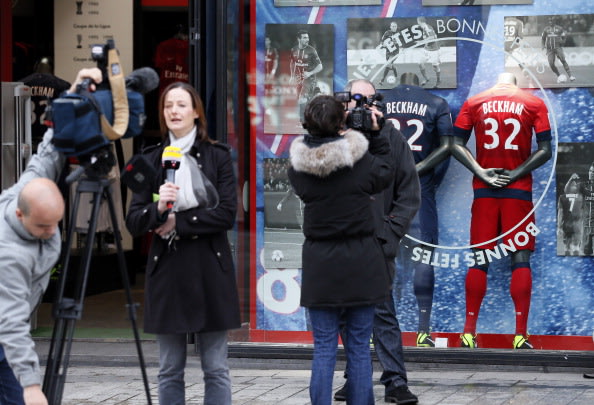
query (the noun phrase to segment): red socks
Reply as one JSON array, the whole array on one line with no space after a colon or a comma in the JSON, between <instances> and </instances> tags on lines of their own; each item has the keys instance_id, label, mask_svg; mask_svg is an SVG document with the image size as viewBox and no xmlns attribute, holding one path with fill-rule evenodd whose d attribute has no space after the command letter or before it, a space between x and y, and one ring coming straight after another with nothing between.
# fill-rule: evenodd
<instances>
[{"instance_id":1,"label":"red socks","mask_svg":"<svg viewBox=\"0 0 594 405\"><path fill-rule=\"evenodd\" d=\"M466 319L464 329L464 333L470 333L474 335L476 331L476 325L481 304L486 292L487 286L487 274L485 271L475 268L470 268L467 273L465 285L466 295Z\"/></svg>"},{"instance_id":2,"label":"red socks","mask_svg":"<svg viewBox=\"0 0 594 405\"><path fill-rule=\"evenodd\" d=\"M532 282L531 271L530 267L518 267L512 270L512 274L510 288L510 293L515 306L516 318L516 335L527 336L527 324L531 298Z\"/></svg>"},{"instance_id":3,"label":"red socks","mask_svg":"<svg viewBox=\"0 0 594 405\"><path fill-rule=\"evenodd\" d=\"M515 334L520 335L527 336L527 324L530 306L532 285L531 268L525 263L520 263L512 270L512 274L510 286L510 294L514 303L516 316L516 329ZM476 326L481 305L487 289L487 272L476 268L470 268L466 276L465 286L466 296L466 317L464 329L464 333L470 333L474 335L476 332Z\"/></svg>"}]
</instances>

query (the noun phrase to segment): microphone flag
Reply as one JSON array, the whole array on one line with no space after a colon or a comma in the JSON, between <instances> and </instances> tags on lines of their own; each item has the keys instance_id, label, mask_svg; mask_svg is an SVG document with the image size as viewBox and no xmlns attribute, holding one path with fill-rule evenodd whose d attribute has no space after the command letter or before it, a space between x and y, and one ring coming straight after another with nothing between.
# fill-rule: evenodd
<instances>
[{"instance_id":1,"label":"microphone flag","mask_svg":"<svg viewBox=\"0 0 594 405\"><path fill-rule=\"evenodd\" d=\"M167 146L164 150L162 156L162 166L166 172L166 181L173 183L175 183L175 172L180 166L182 155L181 148L173 146ZM173 203L168 201L167 205L169 209L173 208Z\"/></svg>"}]
</instances>

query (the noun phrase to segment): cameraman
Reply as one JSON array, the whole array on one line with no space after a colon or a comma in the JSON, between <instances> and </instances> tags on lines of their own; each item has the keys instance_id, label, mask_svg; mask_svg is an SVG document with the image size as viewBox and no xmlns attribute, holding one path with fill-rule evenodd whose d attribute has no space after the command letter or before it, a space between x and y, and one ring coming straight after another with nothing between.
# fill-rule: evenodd
<instances>
[{"instance_id":1,"label":"cameraman","mask_svg":"<svg viewBox=\"0 0 594 405\"><path fill-rule=\"evenodd\" d=\"M336 357L340 318L343 313L346 320L345 332L349 343L347 351L349 382L349 403L353 405L367 405L373 402L372 375L369 341L372 331L375 305L385 301L390 295L390 277L374 227L372 196L386 188L392 180L394 171L388 139L380 133L378 123L379 112L373 111L371 118L371 130L367 137L353 129L344 130L346 114L342 103L330 95L317 95L305 106L303 126L309 133L294 140L290 148L290 167L288 173L292 187L305 204L303 231L305 238L302 250L302 274L301 305L308 308L314 339L314 350L310 383L310 397L313 405L330 404L332 400L332 382Z\"/></svg>"},{"instance_id":2,"label":"cameraman","mask_svg":"<svg viewBox=\"0 0 594 405\"><path fill-rule=\"evenodd\" d=\"M394 166L394 179L387 188L375 197L375 220L376 232L379 239L385 241L383 245L383 256L389 269L390 277L389 285L391 289L395 268L395 260L400 240L405 234L420 205L420 186L413 156L409 146L403 134L389 120L382 126L381 134L388 138L391 145L391 153L390 158ZM373 341L376 353L383 369L380 381L385 387L385 401L400 404L415 404L419 400L410 391L407 384L407 376L404 362L401 333L396 314L393 298L391 292L386 300L376 305L373 323ZM366 101L382 99L376 95L376 90L372 83L363 79L355 79L346 84L345 90L353 94L362 95ZM335 393L334 400L347 401L347 383ZM379 108L383 108L381 103L373 102L365 107L379 114ZM344 346L348 345L347 338L342 334ZM356 106L352 100L347 107L351 109ZM350 378L349 373L345 371L345 378Z\"/></svg>"},{"instance_id":3,"label":"cameraman","mask_svg":"<svg viewBox=\"0 0 594 405\"><path fill-rule=\"evenodd\" d=\"M49 281L51 270L59 258L61 247L61 236L57 226L63 218L65 203L56 183L65 164L65 157L52 146L53 129L48 129L35 154L31 158L17 183L0 193L0 265L2 269L2 282L0 286L0 405L47 405L47 400L41 389L41 375L38 356L34 349L34 343L30 334L30 316L40 301ZM70 91L74 91L83 78L90 78L98 83L102 80L101 70L94 68L80 70Z\"/></svg>"}]
</instances>

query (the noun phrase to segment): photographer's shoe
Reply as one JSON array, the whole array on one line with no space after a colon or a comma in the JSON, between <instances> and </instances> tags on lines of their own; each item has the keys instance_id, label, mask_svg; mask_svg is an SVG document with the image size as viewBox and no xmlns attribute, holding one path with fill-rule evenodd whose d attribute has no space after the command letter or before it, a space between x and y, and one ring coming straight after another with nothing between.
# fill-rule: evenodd
<instances>
[{"instance_id":1,"label":"photographer's shoe","mask_svg":"<svg viewBox=\"0 0 594 405\"><path fill-rule=\"evenodd\" d=\"M419 332L417 333L416 346L419 347L435 347L435 343L430 334L423 332Z\"/></svg>"},{"instance_id":2,"label":"photographer's shoe","mask_svg":"<svg viewBox=\"0 0 594 405\"><path fill-rule=\"evenodd\" d=\"M461 338L461 347L466 348L478 348L478 345L476 341L476 336L470 333L465 333L460 336Z\"/></svg>"},{"instance_id":3,"label":"photographer's shoe","mask_svg":"<svg viewBox=\"0 0 594 405\"><path fill-rule=\"evenodd\" d=\"M406 385L402 386L391 387L385 391L385 402L394 403L398 405L410 404L414 404L418 403L418 398L414 394L410 392L409 388Z\"/></svg>"},{"instance_id":4,"label":"photographer's shoe","mask_svg":"<svg viewBox=\"0 0 594 405\"><path fill-rule=\"evenodd\" d=\"M528 336L518 335L517 334L514 338L513 343L513 348L516 349L532 349L534 348L532 344L528 341Z\"/></svg>"},{"instance_id":5,"label":"photographer's shoe","mask_svg":"<svg viewBox=\"0 0 594 405\"><path fill-rule=\"evenodd\" d=\"M339 390L338 389L334 395L334 400L337 401L346 401L347 399L347 388L345 383Z\"/></svg>"}]
</instances>

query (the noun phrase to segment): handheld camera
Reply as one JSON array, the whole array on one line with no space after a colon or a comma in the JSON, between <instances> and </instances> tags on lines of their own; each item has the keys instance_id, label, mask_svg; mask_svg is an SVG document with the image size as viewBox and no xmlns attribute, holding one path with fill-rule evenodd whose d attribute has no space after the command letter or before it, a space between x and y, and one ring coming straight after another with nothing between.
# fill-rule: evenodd
<instances>
[{"instance_id":1,"label":"handheld camera","mask_svg":"<svg viewBox=\"0 0 594 405\"><path fill-rule=\"evenodd\" d=\"M344 92L335 92L334 96L337 100L346 104L355 99L356 105L351 109L348 112L346 123L347 127L366 133L372 131L373 122L370 107L373 106L377 107L380 111L384 112L385 105L381 101L383 98L383 94L377 93L368 98L359 93L352 94L348 91ZM380 128L382 128L385 122L385 117L378 117L377 121Z\"/></svg>"}]
</instances>

